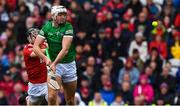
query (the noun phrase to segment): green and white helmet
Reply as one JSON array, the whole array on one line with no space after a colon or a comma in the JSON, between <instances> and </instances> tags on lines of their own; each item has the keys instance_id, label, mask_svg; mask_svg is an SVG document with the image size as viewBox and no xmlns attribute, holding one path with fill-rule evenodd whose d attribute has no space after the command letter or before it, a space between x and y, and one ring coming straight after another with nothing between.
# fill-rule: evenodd
<instances>
[{"instance_id":1,"label":"green and white helmet","mask_svg":"<svg viewBox=\"0 0 180 106\"><path fill-rule=\"evenodd\" d=\"M59 6L53 6L51 9L51 13L53 20L57 18L55 17L60 13L67 13L67 9L63 6L61 5L57 5Z\"/></svg>"}]
</instances>

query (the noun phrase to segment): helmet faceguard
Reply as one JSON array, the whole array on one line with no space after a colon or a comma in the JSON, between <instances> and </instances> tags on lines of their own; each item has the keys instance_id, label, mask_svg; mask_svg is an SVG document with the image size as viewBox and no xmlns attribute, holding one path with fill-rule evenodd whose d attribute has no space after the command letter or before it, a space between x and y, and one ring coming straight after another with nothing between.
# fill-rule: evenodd
<instances>
[{"instance_id":1,"label":"helmet faceguard","mask_svg":"<svg viewBox=\"0 0 180 106\"><path fill-rule=\"evenodd\" d=\"M30 43L33 43L33 38L36 38L39 32L39 29L35 28L30 28L29 30L28 28L27 35L28 37L27 38Z\"/></svg>"}]
</instances>

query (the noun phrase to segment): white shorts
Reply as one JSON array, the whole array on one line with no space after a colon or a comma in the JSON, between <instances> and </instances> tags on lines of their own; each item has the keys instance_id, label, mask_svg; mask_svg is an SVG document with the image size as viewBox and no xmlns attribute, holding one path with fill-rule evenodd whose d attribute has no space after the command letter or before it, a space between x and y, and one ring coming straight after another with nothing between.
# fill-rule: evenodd
<instances>
[{"instance_id":1,"label":"white shorts","mask_svg":"<svg viewBox=\"0 0 180 106\"><path fill-rule=\"evenodd\" d=\"M76 81L77 80L77 76L76 71L77 73L76 69L77 70L76 66L76 62L74 60L73 62L62 64L60 63L56 65L56 76L62 77L61 78L64 84L65 83L72 82L72 81Z\"/></svg>"},{"instance_id":2,"label":"white shorts","mask_svg":"<svg viewBox=\"0 0 180 106\"><path fill-rule=\"evenodd\" d=\"M45 97L46 101L48 97L48 88L47 83L35 84L33 84L29 82L28 85L28 95L29 97L28 98L31 103L38 103L38 102L43 100Z\"/></svg>"}]
</instances>

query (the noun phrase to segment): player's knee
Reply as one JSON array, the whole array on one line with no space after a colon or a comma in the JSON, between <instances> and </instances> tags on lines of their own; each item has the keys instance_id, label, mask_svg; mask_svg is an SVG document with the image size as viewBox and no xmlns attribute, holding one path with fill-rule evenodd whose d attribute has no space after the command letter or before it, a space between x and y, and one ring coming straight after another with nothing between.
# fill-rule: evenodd
<instances>
[{"instance_id":1,"label":"player's knee","mask_svg":"<svg viewBox=\"0 0 180 106\"><path fill-rule=\"evenodd\" d=\"M69 98L71 99L67 99L66 104L69 105L74 105L75 103L75 102L74 98Z\"/></svg>"},{"instance_id":2,"label":"player's knee","mask_svg":"<svg viewBox=\"0 0 180 106\"><path fill-rule=\"evenodd\" d=\"M48 97L48 102L51 103L56 103L56 98L57 98L56 94L49 94Z\"/></svg>"},{"instance_id":3,"label":"player's knee","mask_svg":"<svg viewBox=\"0 0 180 106\"><path fill-rule=\"evenodd\" d=\"M50 99L54 100L56 97L56 95L52 94L50 95L48 95L48 99L52 100Z\"/></svg>"}]
</instances>

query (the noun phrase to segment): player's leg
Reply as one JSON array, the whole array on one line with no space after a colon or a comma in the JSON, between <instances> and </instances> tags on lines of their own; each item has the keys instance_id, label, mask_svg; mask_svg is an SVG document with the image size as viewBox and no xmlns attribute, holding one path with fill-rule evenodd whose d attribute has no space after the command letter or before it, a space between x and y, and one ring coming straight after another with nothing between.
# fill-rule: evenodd
<instances>
[{"instance_id":1,"label":"player's leg","mask_svg":"<svg viewBox=\"0 0 180 106\"><path fill-rule=\"evenodd\" d=\"M56 76L55 80L53 81L52 80L52 76L54 75L49 74L48 77L48 104L51 105L58 105L57 98L58 93L59 89L55 89L58 88L56 84L57 83L53 82L56 81L60 87L61 85L61 81L62 83L61 78L62 72L58 69L60 69L60 66L59 68L57 64L56 68L56 72L55 76ZM51 79L52 82L50 82Z\"/></svg>"},{"instance_id":2,"label":"player's leg","mask_svg":"<svg viewBox=\"0 0 180 106\"><path fill-rule=\"evenodd\" d=\"M28 98L28 105L32 105L30 106L35 105L40 105L44 98L44 97L47 93L47 83L37 84L35 84L29 83L28 94L29 95Z\"/></svg>"},{"instance_id":3,"label":"player's leg","mask_svg":"<svg viewBox=\"0 0 180 106\"><path fill-rule=\"evenodd\" d=\"M64 93L67 106L68 105L75 105L75 100L74 102L75 98L74 98L77 85L77 79L76 81L65 83L63 83Z\"/></svg>"},{"instance_id":4,"label":"player's leg","mask_svg":"<svg viewBox=\"0 0 180 106\"><path fill-rule=\"evenodd\" d=\"M53 87L48 86L48 105L58 105L57 102L57 100L58 90L51 88ZM56 78L57 82L60 82L58 83L60 86L61 79L62 78Z\"/></svg>"},{"instance_id":5,"label":"player's leg","mask_svg":"<svg viewBox=\"0 0 180 106\"><path fill-rule=\"evenodd\" d=\"M63 77L62 75L63 85L64 91L66 103L68 105L74 105L75 103L75 102L74 98L77 85L77 81L76 68L76 64L74 60L73 62L66 64L61 64L62 68L64 72Z\"/></svg>"},{"instance_id":6,"label":"player's leg","mask_svg":"<svg viewBox=\"0 0 180 106\"><path fill-rule=\"evenodd\" d=\"M48 105L55 105L57 100L57 90L53 89L50 87L48 87Z\"/></svg>"},{"instance_id":7,"label":"player's leg","mask_svg":"<svg viewBox=\"0 0 180 106\"><path fill-rule=\"evenodd\" d=\"M31 106L40 105L42 102L44 98L44 96L38 96L40 97L33 96L29 96L28 103L29 106Z\"/></svg>"}]
</instances>

